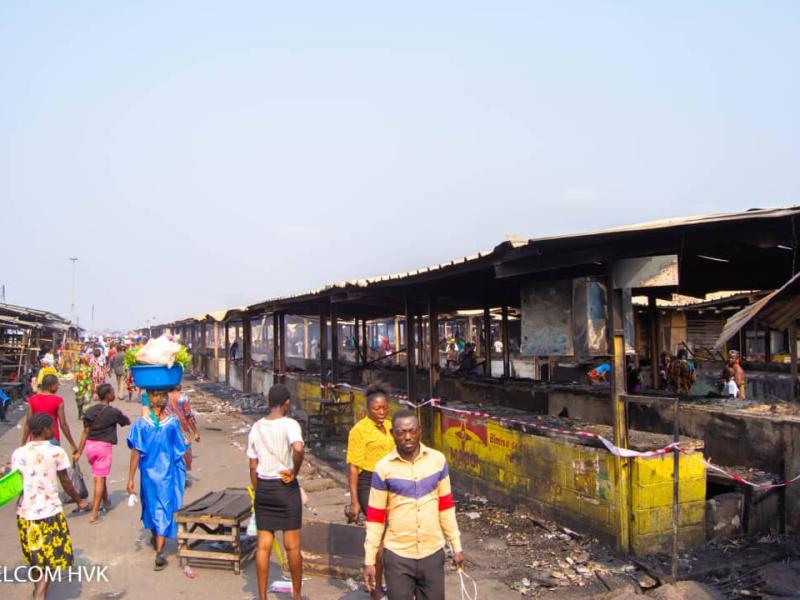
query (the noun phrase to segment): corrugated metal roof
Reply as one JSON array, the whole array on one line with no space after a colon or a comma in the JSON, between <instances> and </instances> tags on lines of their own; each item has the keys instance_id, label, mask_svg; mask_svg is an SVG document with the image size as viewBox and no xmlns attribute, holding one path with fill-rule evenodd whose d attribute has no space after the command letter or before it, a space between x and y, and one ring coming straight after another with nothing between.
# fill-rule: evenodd
<instances>
[{"instance_id":1,"label":"corrugated metal roof","mask_svg":"<svg viewBox=\"0 0 800 600\"><path fill-rule=\"evenodd\" d=\"M566 240L620 233L629 233L660 229L743 220L758 218L778 218L791 216L800 213L800 206L790 206L788 207L781 207L758 209L751 209L746 211L733 213L723 213L711 215L679 217L652 221L592 231L530 239L527 244L532 244L556 240Z\"/></svg>"},{"instance_id":2,"label":"corrugated metal roof","mask_svg":"<svg viewBox=\"0 0 800 600\"><path fill-rule=\"evenodd\" d=\"M742 212L672 218L592 231L531 239L526 240L518 236L508 236L505 241L490 250L422 268L399 273L342 281L299 293L275 297L249 305L247 308L258 308L266 305L299 300L306 298L310 299L328 292L350 288L367 288L371 286L408 279L423 275L460 267L489 257L502 258L504 252L555 241L580 240L586 238L664 229L759 218L779 218L800 214L800 205L780 208L753 209ZM206 315L192 317L196 320L204 320Z\"/></svg>"},{"instance_id":3,"label":"corrugated metal roof","mask_svg":"<svg viewBox=\"0 0 800 600\"><path fill-rule=\"evenodd\" d=\"M783 286L754 303L737 312L727 320L715 348L720 348L750 321L757 317L759 321L775 329L786 329L792 321L800 316L800 272Z\"/></svg>"},{"instance_id":4,"label":"corrugated metal roof","mask_svg":"<svg viewBox=\"0 0 800 600\"><path fill-rule=\"evenodd\" d=\"M680 294L671 294L671 299L668 300L659 298L655 300L658 308L669 309L694 308L700 308L704 306L712 306L718 304L722 301L730 301L742 298L746 298L754 294L763 294L767 292L749 290L741 291L723 291L706 294L703 298L699 298ZM634 305L639 306L647 306L648 301L646 296L634 296L632 300Z\"/></svg>"},{"instance_id":5,"label":"corrugated metal roof","mask_svg":"<svg viewBox=\"0 0 800 600\"><path fill-rule=\"evenodd\" d=\"M2 303L0 303L0 312L5 312L22 315L39 317L48 320L64 322L69 322L59 315L48 311L26 307Z\"/></svg>"}]
</instances>

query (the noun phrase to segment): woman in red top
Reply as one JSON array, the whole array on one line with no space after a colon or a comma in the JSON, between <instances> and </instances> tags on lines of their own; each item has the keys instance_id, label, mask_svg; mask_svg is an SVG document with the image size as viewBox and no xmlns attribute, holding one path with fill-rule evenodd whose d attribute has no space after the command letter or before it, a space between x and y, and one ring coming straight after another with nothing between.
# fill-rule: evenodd
<instances>
[{"instance_id":1,"label":"woman in red top","mask_svg":"<svg viewBox=\"0 0 800 600\"><path fill-rule=\"evenodd\" d=\"M65 415L63 398L56 395L59 385L58 378L54 375L46 375L43 379L40 388L45 392L35 394L29 397L27 414L24 422L21 445L25 445L28 441L29 435L29 421L31 416L38 413L45 413L53 417L54 425L54 434L49 443L60 446L60 431L62 431L70 446L72 453L76 452L77 447L72 437Z\"/></svg>"}]
</instances>

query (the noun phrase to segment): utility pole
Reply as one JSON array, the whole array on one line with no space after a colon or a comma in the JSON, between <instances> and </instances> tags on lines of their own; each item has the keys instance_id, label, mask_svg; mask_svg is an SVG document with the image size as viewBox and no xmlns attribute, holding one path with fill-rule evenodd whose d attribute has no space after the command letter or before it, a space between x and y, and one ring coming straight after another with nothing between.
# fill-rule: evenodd
<instances>
[{"instance_id":1,"label":"utility pole","mask_svg":"<svg viewBox=\"0 0 800 600\"><path fill-rule=\"evenodd\" d=\"M6 303L6 295L5 284L3 284L2 287L2 303Z\"/></svg>"},{"instance_id":2,"label":"utility pole","mask_svg":"<svg viewBox=\"0 0 800 600\"><path fill-rule=\"evenodd\" d=\"M78 260L78 257L70 257L69 259L72 263L72 284L71 307L71 316L70 320L73 324L75 321L75 304L76 282L76 264Z\"/></svg>"}]
</instances>

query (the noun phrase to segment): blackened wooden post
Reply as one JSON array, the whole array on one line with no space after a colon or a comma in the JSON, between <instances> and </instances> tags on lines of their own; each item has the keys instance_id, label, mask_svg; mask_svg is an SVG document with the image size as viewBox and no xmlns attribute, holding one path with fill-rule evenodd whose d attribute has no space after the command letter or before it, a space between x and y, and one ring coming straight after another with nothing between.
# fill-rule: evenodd
<instances>
[{"instance_id":1,"label":"blackened wooden post","mask_svg":"<svg viewBox=\"0 0 800 600\"><path fill-rule=\"evenodd\" d=\"M655 297L652 294L648 296L648 312L650 324L650 344L651 375L652 387L655 389L661 389L662 385L660 374L660 359L659 338L658 311Z\"/></svg>"},{"instance_id":2,"label":"blackened wooden post","mask_svg":"<svg viewBox=\"0 0 800 600\"><path fill-rule=\"evenodd\" d=\"M331 369L332 375L331 380L333 384L337 384L339 380L339 367L338 363L339 351L339 333L337 309L336 304L331 303L330 307L331 329Z\"/></svg>"},{"instance_id":3,"label":"blackened wooden post","mask_svg":"<svg viewBox=\"0 0 800 600\"><path fill-rule=\"evenodd\" d=\"M200 322L200 353L201 359L200 364L200 368L202 376L208 378L207 368L207 364L208 360L207 356L206 331L206 321L204 320Z\"/></svg>"},{"instance_id":4,"label":"blackened wooden post","mask_svg":"<svg viewBox=\"0 0 800 600\"><path fill-rule=\"evenodd\" d=\"M359 318L354 316L353 337L353 345L355 352L355 364L361 364L360 355L360 344L359 340L360 336L359 323Z\"/></svg>"},{"instance_id":5,"label":"blackened wooden post","mask_svg":"<svg viewBox=\"0 0 800 600\"><path fill-rule=\"evenodd\" d=\"M279 338L278 334L279 324L279 316L277 312L272 312L272 357L273 379L277 384L277 377L281 369L279 355ZM266 328L266 322L264 324Z\"/></svg>"},{"instance_id":6,"label":"blackened wooden post","mask_svg":"<svg viewBox=\"0 0 800 600\"><path fill-rule=\"evenodd\" d=\"M625 404L626 382L625 359L625 336L622 309L622 290L613 288L613 279L610 275L606 280L607 305L608 315L607 326L612 378L611 392L613 435L613 444L619 448L628 449L628 434ZM614 456L614 463L619 496L617 530L617 549L627 554L630 550L630 506L629 502L630 492L630 459Z\"/></svg>"},{"instance_id":7,"label":"blackened wooden post","mask_svg":"<svg viewBox=\"0 0 800 600\"><path fill-rule=\"evenodd\" d=\"M397 352L401 348L400 339L400 324L399 326L400 319L396 315L394 322L395 342L395 346L394 350ZM395 364L399 364L401 358L399 353L396 353L394 359Z\"/></svg>"},{"instance_id":8,"label":"blackened wooden post","mask_svg":"<svg viewBox=\"0 0 800 600\"><path fill-rule=\"evenodd\" d=\"M677 583L678 579L678 560L679 538L679 464L680 454L677 445L680 440L680 397L676 396L674 400L674 412L673 441L676 445L673 450L673 505L672 518L673 534L671 564L671 575L673 583Z\"/></svg>"},{"instance_id":9,"label":"blackened wooden post","mask_svg":"<svg viewBox=\"0 0 800 600\"><path fill-rule=\"evenodd\" d=\"M439 377L440 365L440 344L439 335L438 314L434 299L430 299L429 304L429 339L430 353L429 376L429 398L436 398L437 390L437 385Z\"/></svg>"},{"instance_id":10,"label":"blackened wooden post","mask_svg":"<svg viewBox=\"0 0 800 600\"><path fill-rule=\"evenodd\" d=\"M215 382L219 382L219 344L220 340L219 329L219 323L216 321L214 321L213 330L214 344L214 348L213 352L214 356L214 367L212 370L215 376Z\"/></svg>"},{"instance_id":11,"label":"blackened wooden post","mask_svg":"<svg viewBox=\"0 0 800 600\"><path fill-rule=\"evenodd\" d=\"M303 359L310 359L309 352L309 319L303 317Z\"/></svg>"},{"instance_id":12,"label":"blackened wooden post","mask_svg":"<svg viewBox=\"0 0 800 600\"><path fill-rule=\"evenodd\" d=\"M789 325L789 355L792 362L789 366L789 371L791 374L792 382L792 386L789 392L789 397L793 402L797 400L797 322L793 318L792 321Z\"/></svg>"},{"instance_id":13,"label":"blackened wooden post","mask_svg":"<svg viewBox=\"0 0 800 600\"><path fill-rule=\"evenodd\" d=\"M417 322L417 350L418 360L416 361L418 365L424 368L426 363L425 348L425 341L423 313L421 312L416 316Z\"/></svg>"},{"instance_id":14,"label":"blackened wooden post","mask_svg":"<svg viewBox=\"0 0 800 600\"><path fill-rule=\"evenodd\" d=\"M509 334L509 313L508 306L503 305L501 313L501 324L503 371L504 378L510 378L510 357Z\"/></svg>"},{"instance_id":15,"label":"blackened wooden post","mask_svg":"<svg viewBox=\"0 0 800 600\"><path fill-rule=\"evenodd\" d=\"M414 318L413 302L406 296L405 307L405 327L406 367L407 391L408 398L412 403L417 401L416 391L415 343Z\"/></svg>"},{"instance_id":16,"label":"blackened wooden post","mask_svg":"<svg viewBox=\"0 0 800 600\"><path fill-rule=\"evenodd\" d=\"M242 329L242 338L243 376L243 391L248 394L251 390L251 369L252 365L251 350L252 331L251 328L251 317L249 313L243 314Z\"/></svg>"},{"instance_id":17,"label":"blackened wooden post","mask_svg":"<svg viewBox=\"0 0 800 600\"><path fill-rule=\"evenodd\" d=\"M491 377L492 347L491 315L489 307L484 307L483 316L483 329L484 343L483 347L484 361L484 375Z\"/></svg>"},{"instance_id":18,"label":"blackened wooden post","mask_svg":"<svg viewBox=\"0 0 800 600\"><path fill-rule=\"evenodd\" d=\"M320 370L321 370L320 377L321 385L325 388L328 382L327 365L327 323L326 306L324 302L321 302L319 308L319 338Z\"/></svg>"},{"instance_id":19,"label":"blackened wooden post","mask_svg":"<svg viewBox=\"0 0 800 600\"><path fill-rule=\"evenodd\" d=\"M363 363L365 366L368 361L368 349L367 328L367 324L366 319L363 319L361 323L361 335L362 349Z\"/></svg>"},{"instance_id":20,"label":"blackened wooden post","mask_svg":"<svg viewBox=\"0 0 800 600\"><path fill-rule=\"evenodd\" d=\"M285 384L285 376L287 368L286 365L286 343L285 332L286 328L285 323L285 313L281 312L279 316L278 323L279 356L280 362L280 382Z\"/></svg>"},{"instance_id":21,"label":"blackened wooden post","mask_svg":"<svg viewBox=\"0 0 800 600\"><path fill-rule=\"evenodd\" d=\"M226 320L225 325L224 337L225 349L225 384L230 386L230 379L231 357L230 349L229 328L230 330L229 323Z\"/></svg>"}]
</instances>

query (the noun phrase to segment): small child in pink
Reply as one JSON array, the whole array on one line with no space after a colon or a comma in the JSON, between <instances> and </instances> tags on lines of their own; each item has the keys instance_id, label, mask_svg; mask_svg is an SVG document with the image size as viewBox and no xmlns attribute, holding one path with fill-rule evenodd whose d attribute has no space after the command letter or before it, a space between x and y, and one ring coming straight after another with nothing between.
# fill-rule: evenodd
<instances>
[{"instance_id":1,"label":"small child in pink","mask_svg":"<svg viewBox=\"0 0 800 600\"><path fill-rule=\"evenodd\" d=\"M113 387L109 384L101 384L97 389L99 402L90 407L83 416L84 428L79 447L74 456L76 462L84 451L91 467L94 483L94 495L90 523L95 524L98 520L98 514L101 510L105 513L110 507L106 479L110 472L113 446L117 444L117 426L126 426L131 424L130 419L120 411L111 405L115 398ZM101 500L103 505L101 509Z\"/></svg>"}]
</instances>

